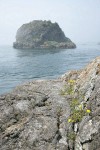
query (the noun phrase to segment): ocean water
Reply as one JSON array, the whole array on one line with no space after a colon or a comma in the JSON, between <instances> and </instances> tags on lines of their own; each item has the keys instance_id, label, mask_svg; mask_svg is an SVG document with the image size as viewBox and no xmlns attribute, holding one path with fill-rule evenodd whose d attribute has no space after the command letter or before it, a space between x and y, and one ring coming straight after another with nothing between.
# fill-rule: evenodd
<instances>
[{"instance_id":1,"label":"ocean water","mask_svg":"<svg viewBox=\"0 0 100 150\"><path fill-rule=\"evenodd\" d=\"M42 79L51 79L56 78L70 70L75 70L83 68L89 62L94 58L98 56L100 56L100 45L94 44L88 44L84 45L77 45L77 48L75 49L55 50L21 50L13 49L12 46L0 46L0 94L2 94L8 92L14 88L15 86L27 81L31 80Z\"/></svg>"}]
</instances>

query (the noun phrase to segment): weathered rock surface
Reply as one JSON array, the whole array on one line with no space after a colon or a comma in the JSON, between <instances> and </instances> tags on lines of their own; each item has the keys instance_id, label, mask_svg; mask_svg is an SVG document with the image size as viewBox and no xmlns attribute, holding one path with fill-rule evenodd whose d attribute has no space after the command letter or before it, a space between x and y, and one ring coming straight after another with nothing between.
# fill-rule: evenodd
<instances>
[{"instance_id":1,"label":"weathered rock surface","mask_svg":"<svg viewBox=\"0 0 100 150\"><path fill-rule=\"evenodd\" d=\"M56 80L41 80L30 82L18 87L10 93L0 96L0 150L59 150L100 150L100 56L94 60L86 67L82 70L78 71L72 71L66 74L60 78ZM67 85L67 81L70 79L76 79L76 85L85 96L84 101L85 101L89 109L91 109L91 114L87 116L83 117L82 121L74 126L78 127L77 128L76 133L76 138L74 142L68 138L68 134L73 131L75 127L74 128L70 122L69 124L67 120L70 114L70 109L69 100L71 100L69 96L65 96L65 97L60 94L61 89L63 89L65 84Z\"/></svg>"},{"instance_id":2,"label":"weathered rock surface","mask_svg":"<svg viewBox=\"0 0 100 150\"><path fill-rule=\"evenodd\" d=\"M51 23L51 21L46 21L36 20L29 23L23 25L18 29L16 37L16 42L13 43L13 47L19 49L54 49L58 48L62 49L69 48L76 48L76 46L69 38L65 37L65 35L63 31L61 29L57 23Z\"/></svg>"}]
</instances>

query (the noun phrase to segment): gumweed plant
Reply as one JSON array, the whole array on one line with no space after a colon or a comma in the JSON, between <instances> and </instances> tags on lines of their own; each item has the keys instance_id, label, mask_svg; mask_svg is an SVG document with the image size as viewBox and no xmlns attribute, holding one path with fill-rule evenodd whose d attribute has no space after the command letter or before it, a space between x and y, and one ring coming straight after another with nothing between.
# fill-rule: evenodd
<instances>
[{"instance_id":1,"label":"gumweed plant","mask_svg":"<svg viewBox=\"0 0 100 150\"><path fill-rule=\"evenodd\" d=\"M85 116L91 113L91 110L87 109L85 105L86 105L84 102L84 100L81 104L80 100L83 100L84 97L79 91L78 88L76 91L75 89L76 81L74 80L68 80L68 82L67 86L65 86L63 90L61 92L62 95L70 95L71 99L70 102L71 114L68 119L68 123L76 123L81 121L83 117L84 116Z\"/></svg>"},{"instance_id":2,"label":"gumweed plant","mask_svg":"<svg viewBox=\"0 0 100 150\"><path fill-rule=\"evenodd\" d=\"M85 117L86 115L91 113L91 110L90 110L85 107L85 103L83 102L84 103L80 103L79 99L85 97L81 95L79 91L80 90L75 91L75 85L76 81L74 80L70 80L68 81L69 85L68 89L68 93L72 98L71 99L70 106L71 110L71 114L69 118L68 117L68 122L71 123L76 123L81 121L84 115ZM75 96L76 95L78 96Z\"/></svg>"}]
</instances>

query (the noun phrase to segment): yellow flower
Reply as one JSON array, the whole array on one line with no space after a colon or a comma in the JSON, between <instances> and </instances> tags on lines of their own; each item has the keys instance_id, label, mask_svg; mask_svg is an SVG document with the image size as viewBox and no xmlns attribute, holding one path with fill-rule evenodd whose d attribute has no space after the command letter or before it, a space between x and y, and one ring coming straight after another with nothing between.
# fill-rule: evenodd
<instances>
[{"instance_id":1,"label":"yellow flower","mask_svg":"<svg viewBox=\"0 0 100 150\"><path fill-rule=\"evenodd\" d=\"M72 122L72 119L69 118L68 121L69 123Z\"/></svg>"},{"instance_id":2,"label":"yellow flower","mask_svg":"<svg viewBox=\"0 0 100 150\"><path fill-rule=\"evenodd\" d=\"M69 80L69 83L75 83L75 80Z\"/></svg>"},{"instance_id":3,"label":"yellow flower","mask_svg":"<svg viewBox=\"0 0 100 150\"><path fill-rule=\"evenodd\" d=\"M92 112L88 109L85 111L88 113Z\"/></svg>"}]
</instances>

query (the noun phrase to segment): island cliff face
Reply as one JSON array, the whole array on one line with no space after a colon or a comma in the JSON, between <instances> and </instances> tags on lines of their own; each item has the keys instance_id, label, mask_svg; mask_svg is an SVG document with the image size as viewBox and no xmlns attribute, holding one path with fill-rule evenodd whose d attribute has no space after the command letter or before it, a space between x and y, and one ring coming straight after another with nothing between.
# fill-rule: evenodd
<instances>
[{"instance_id":1,"label":"island cliff face","mask_svg":"<svg viewBox=\"0 0 100 150\"><path fill-rule=\"evenodd\" d=\"M51 21L46 21L36 20L29 23L23 25L18 29L16 37L16 42L13 43L13 47L17 49L54 49L59 48L61 49L76 48L76 46L69 38L65 37L65 35L64 33L57 23L51 23Z\"/></svg>"},{"instance_id":2,"label":"island cliff face","mask_svg":"<svg viewBox=\"0 0 100 150\"><path fill-rule=\"evenodd\" d=\"M100 56L86 66L83 70L77 71L71 71L67 73L60 78L56 80L41 80L30 82L18 87L10 93L0 96L0 150L59 150L100 150ZM80 100L81 104L85 103L88 109L91 110L91 113L83 117L81 121L73 124L68 122L68 119L71 113L71 109L69 104L72 99L71 99L70 95L62 96L60 92L65 86L68 86L68 80L75 80L76 87L80 92L84 94L84 100L82 97ZM74 131L75 132L75 136L73 141L73 135L69 138Z\"/></svg>"}]
</instances>

